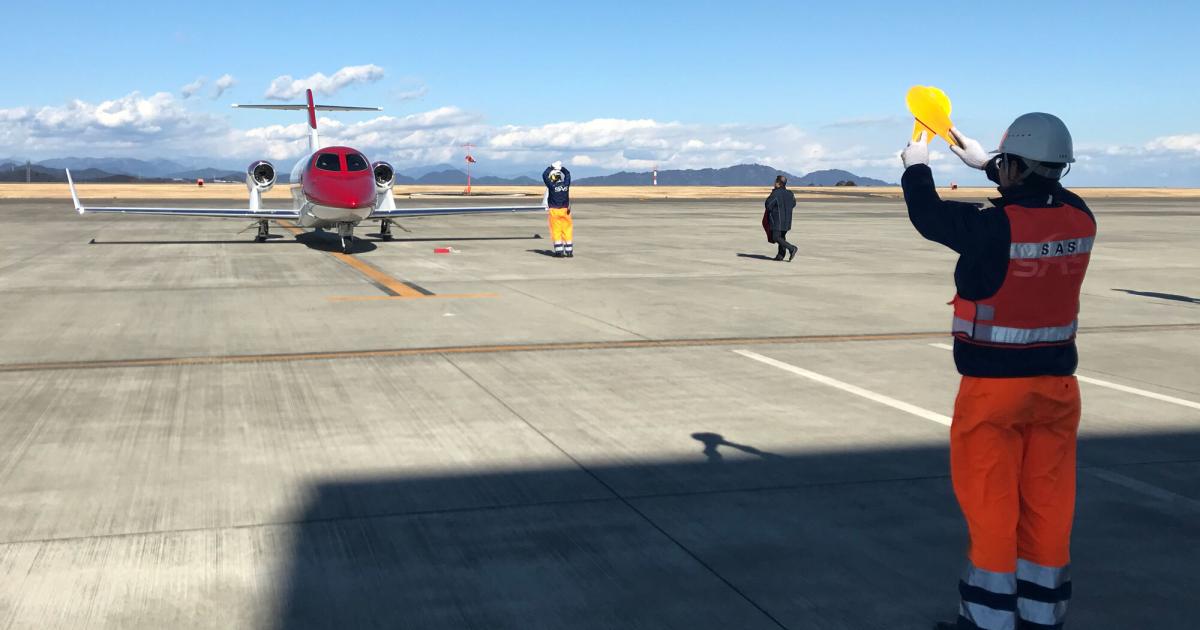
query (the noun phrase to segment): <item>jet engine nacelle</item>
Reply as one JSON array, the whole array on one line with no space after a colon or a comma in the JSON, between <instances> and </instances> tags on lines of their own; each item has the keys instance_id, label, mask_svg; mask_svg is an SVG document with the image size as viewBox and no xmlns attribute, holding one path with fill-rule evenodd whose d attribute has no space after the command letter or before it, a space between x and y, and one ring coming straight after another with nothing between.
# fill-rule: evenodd
<instances>
[{"instance_id":1,"label":"jet engine nacelle","mask_svg":"<svg viewBox=\"0 0 1200 630\"><path fill-rule=\"evenodd\" d=\"M248 166L246 173L246 183L248 188L259 193L264 193L270 190L276 182L276 172L274 167L270 162L263 160L255 162Z\"/></svg>"},{"instance_id":2,"label":"jet engine nacelle","mask_svg":"<svg viewBox=\"0 0 1200 630\"><path fill-rule=\"evenodd\" d=\"M372 170L374 175L377 193L383 193L389 191L393 186L395 175L394 169L388 162L379 161L372 164Z\"/></svg>"}]
</instances>

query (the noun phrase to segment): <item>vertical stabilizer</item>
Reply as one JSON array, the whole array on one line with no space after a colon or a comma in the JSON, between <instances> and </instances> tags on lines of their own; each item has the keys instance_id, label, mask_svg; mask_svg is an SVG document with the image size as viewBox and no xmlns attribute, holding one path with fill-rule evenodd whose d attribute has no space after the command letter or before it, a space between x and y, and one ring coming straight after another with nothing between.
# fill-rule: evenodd
<instances>
[{"instance_id":1,"label":"vertical stabilizer","mask_svg":"<svg viewBox=\"0 0 1200 630\"><path fill-rule=\"evenodd\" d=\"M306 92L309 129L310 134L309 141L310 152L315 153L320 147L317 125L316 110L314 103L312 90L307 88Z\"/></svg>"}]
</instances>

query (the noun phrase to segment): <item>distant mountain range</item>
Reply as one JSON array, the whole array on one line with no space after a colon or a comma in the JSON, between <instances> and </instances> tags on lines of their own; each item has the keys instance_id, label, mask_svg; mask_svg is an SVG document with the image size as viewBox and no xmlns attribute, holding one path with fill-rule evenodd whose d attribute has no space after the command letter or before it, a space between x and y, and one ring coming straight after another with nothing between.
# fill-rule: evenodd
<instances>
[{"instance_id":1,"label":"distant mountain range","mask_svg":"<svg viewBox=\"0 0 1200 630\"><path fill-rule=\"evenodd\" d=\"M796 176L768 166L757 164L744 164L718 169L659 170L657 177L658 184L665 186L771 186L777 175L783 174L788 178L790 187L851 185L860 186L885 186L894 185L880 180L856 175L847 171L834 169L815 171L802 176ZM652 172L619 172L609 175L582 178L573 182L578 185L595 185L618 186L649 185L652 181Z\"/></svg>"},{"instance_id":2,"label":"distant mountain range","mask_svg":"<svg viewBox=\"0 0 1200 630\"><path fill-rule=\"evenodd\" d=\"M82 182L103 182L110 183L143 181L148 182L191 181L200 178L210 181L221 180L244 181L245 172L214 168L189 168L181 164L166 160L148 161L126 158L60 158L31 163L28 168L28 178L34 182L66 182L65 169L71 169L73 179ZM24 182L27 176L26 162L0 161L0 182Z\"/></svg>"},{"instance_id":3,"label":"distant mountain range","mask_svg":"<svg viewBox=\"0 0 1200 630\"><path fill-rule=\"evenodd\" d=\"M128 158L58 158L33 163L30 167L30 180L37 182L66 182L64 169L71 169L73 178L82 182L127 182L136 181L159 182L203 179L207 181L244 181L244 171L209 167L199 168L170 160L143 160ZM664 170L658 172L657 183L664 186L770 186L778 173L787 176L791 187L852 185L861 186L886 186L894 184L836 169L815 171L801 176L793 175L765 165L755 164L743 164L724 168L712 169ZM395 183L399 185L465 185L466 171L449 164L439 164L397 170ZM575 185L643 186L652 184L651 172L622 172L613 174L579 178L574 181ZM537 185L542 182L535 176L504 177L493 175L473 175L472 184L497 186L512 185ZM23 182L26 178L25 162L0 161L0 182ZM285 169L279 171L280 183L286 182L287 174Z\"/></svg>"}]
</instances>

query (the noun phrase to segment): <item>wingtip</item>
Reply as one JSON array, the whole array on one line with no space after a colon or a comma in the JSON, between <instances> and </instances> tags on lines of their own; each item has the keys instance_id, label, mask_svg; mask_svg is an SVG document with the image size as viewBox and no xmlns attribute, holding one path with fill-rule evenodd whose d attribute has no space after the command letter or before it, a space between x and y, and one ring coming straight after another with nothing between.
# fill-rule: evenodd
<instances>
[{"instance_id":1,"label":"wingtip","mask_svg":"<svg viewBox=\"0 0 1200 630\"><path fill-rule=\"evenodd\" d=\"M64 169L68 183L70 192L76 211L81 215L85 213L85 209L80 202L76 188L71 175L69 169Z\"/></svg>"}]
</instances>

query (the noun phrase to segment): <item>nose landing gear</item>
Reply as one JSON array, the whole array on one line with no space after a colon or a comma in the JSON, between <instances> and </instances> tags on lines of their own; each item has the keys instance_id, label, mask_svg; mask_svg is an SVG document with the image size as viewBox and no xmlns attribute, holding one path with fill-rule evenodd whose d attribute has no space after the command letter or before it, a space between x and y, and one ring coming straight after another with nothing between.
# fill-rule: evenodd
<instances>
[{"instance_id":1,"label":"nose landing gear","mask_svg":"<svg viewBox=\"0 0 1200 630\"><path fill-rule=\"evenodd\" d=\"M353 235L354 223L339 223L337 227L342 250L342 253L347 254L351 253L353 249L354 238Z\"/></svg>"}]
</instances>

